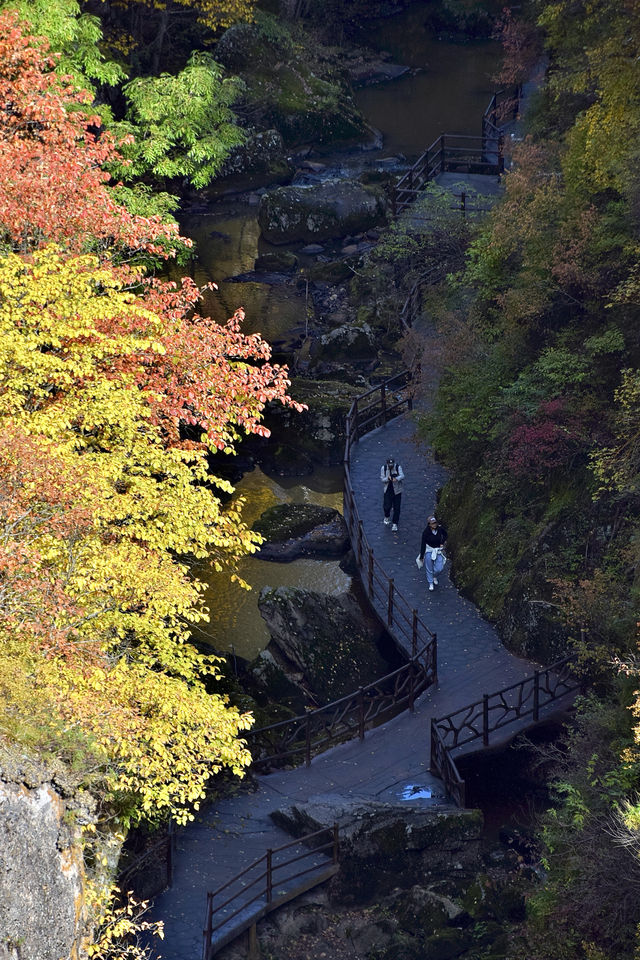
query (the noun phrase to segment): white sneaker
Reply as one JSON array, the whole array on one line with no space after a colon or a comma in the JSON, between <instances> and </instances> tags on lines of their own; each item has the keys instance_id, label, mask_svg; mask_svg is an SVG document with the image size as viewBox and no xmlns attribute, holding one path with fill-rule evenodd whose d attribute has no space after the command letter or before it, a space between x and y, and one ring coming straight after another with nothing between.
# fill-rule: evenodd
<instances>
[{"instance_id":1,"label":"white sneaker","mask_svg":"<svg viewBox=\"0 0 640 960\"><path fill-rule=\"evenodd\" d=\"M392 530L393 532L397 532L398 528L397 524L393 524L392 526Z\"/></svg>"},{"instance_id":2,"label":"white sneaker","mask_svg":"<svg viewBox=\"0 0 640 960\"><path fill-rule=\"evenodd\" d=\"M438 585L438 579L434 577L433 582L436 585Z\"/></svg>"},{"instance_id":3,"label":"white sneaker","mask_svg":"<svg viewBox=\"0 0 640 960\"><path fill-rule=\"evenodd\" d=\"M433 591L434 590L434 586L433 583L430 583L429 586L429 591Z\"/></svg>"},{"instance_id":4,"label":"white sneaker","mask_svg":"<svg viewBox=\"0 0 640 960\"><path fill-rule=\"evenodd\" d=\"M391 522L390 518L386 517L385 517L383 522L384 522L385 525L387 525Z\"/></svg>"}]
</instances>

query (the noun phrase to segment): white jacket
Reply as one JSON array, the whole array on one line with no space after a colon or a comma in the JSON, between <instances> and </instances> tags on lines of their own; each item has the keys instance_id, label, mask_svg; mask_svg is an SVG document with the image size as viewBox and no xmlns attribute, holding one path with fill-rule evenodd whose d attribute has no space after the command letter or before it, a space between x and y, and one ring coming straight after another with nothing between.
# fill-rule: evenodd
<instances>
[{"instance_id":1,"label":"white jacket","mask_svg":"<svg viewBox=\"0 0 640 960\"><path fill-rule=\"evenodd\" d=\"M386 463L381 467L380 474L380 479L385 486L391 481L393 484L393 490L395 495L402 493L404 474L401 465L397 463L394 466L394 476L392 477L389 471L388 465Z\"/></svg>"}]
</instances>

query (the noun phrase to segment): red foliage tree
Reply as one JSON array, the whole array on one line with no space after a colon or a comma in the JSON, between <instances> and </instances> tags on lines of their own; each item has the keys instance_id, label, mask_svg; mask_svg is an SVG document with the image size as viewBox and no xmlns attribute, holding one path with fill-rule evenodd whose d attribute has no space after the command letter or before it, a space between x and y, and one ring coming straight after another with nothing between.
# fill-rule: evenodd
<instances>
[{"instance_id":1,"label":"red foliage tree","mask_svg":"<svg viewBox=\"0 0 640 960\"><path fill-rule=\"evenodd\" d=\"M88 111L92 95L75 87L71 78L55 73L55 57L49 53L47 41L27 36L15 13L6 10L0 13L0 228L13 249L24 253L51 240L62 243L74 251L117 247L130 253L140 251L162 256L170 255L177 246L190 243L179 236L176 223L163 223L157 215L147 218L132 215L114 197L109 185L111 179L104 166L120 157L112 135L101 129L100 118Z\"/></svg>"},{"instance_id":2,"label":"red foliage tree","mask_svg":"<svg viewBox=\"0 0 640 960\"><path fill-rule=\"evenodd\" d=\"M554 400L541 403L530 422L516 424L507 439L507 455L506 462L508 471L517 479L541 480L555 468L566 465L576 452L580 436L574 419L568 414L563 400Z\"/></svg>"}]
</instances>

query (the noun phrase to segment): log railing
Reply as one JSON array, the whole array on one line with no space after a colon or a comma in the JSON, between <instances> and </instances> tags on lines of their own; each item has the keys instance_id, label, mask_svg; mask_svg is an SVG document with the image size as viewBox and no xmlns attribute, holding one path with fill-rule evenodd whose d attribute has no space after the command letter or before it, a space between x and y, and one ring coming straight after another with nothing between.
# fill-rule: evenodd
<instances>
[{"instance_id":1,"label":"log railing","mask_svg":"<svg viewBox=\"0 0 640 960\"><path fill-rule=\"evenodd\" d=\"M395 217L414 202L428 183L444 172L453 172L495 175L500 175L504 170L504 139L503 134L475 136L443 133L435 140L396 184L392 196L392 215ZM466 210L466 203L462 209Z\"/></svg>"},{"instance_id":2,"label":"log railing","mask_svg":"<svg viewBox=\"0 0 640 960\"><path fill-rule=\"evenodd\" d=\"M366 731L385 722L403 710L413 711L415 701L436 679L436 654L435 643L431 642L422 651L397 670L339 700L299 716L250 731L246 736L253 758L252 768L262 769L281 764L294 765L303 762L309 766L314 755L338 743L357 738L364 740Z\"/></svg>"},{"instance_id":3,"label":"log railing","mask_svg":"<svg viewBox=\"0 0 640 960\"><path fill-rule=\"evenodd\" d=\"M482 741L482 749L491 746L491 733L520 721L530 719L530 725L538 722L545 707L567 697L581 688L581 684L574 671L575 662L573 657L567 657L542 670L536 670L532 676L502 689L492 694L485 694L482 699L461 708L446 716L431 721L431 770L443 780L448 792L460 807L465 805L465 784L459 773L452 753L474 741Z\"/></svg>"},{"instance_id":4,"label":"log railing","mask_svg":"<svg viewBox=\"0 0 640 960\"><path fill-rule=\"evenodd\" d=\"M255 931L255 924L267 914L335 875L338 869L339 847L338 827L335 823L332 829L324 829L306 835L277 848L270 849L261 857L240 871L223 885L208 893L203 938L203 960L209 960L223 947L249 927Z\"/></svg>"}]
</instances>

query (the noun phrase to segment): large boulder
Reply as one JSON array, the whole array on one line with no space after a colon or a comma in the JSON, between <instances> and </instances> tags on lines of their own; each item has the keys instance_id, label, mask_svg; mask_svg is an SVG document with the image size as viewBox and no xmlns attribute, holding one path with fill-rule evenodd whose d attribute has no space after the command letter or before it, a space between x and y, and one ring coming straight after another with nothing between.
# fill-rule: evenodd
<instances>
[{"instance_id":1,"label":"large boulder","mask_svg":"<svg viewBox=\"0 0 640 960\"><path fill-rule=\"evenodd\" d=\"M463 810L439 800L422 799L381 802L355 796L320 795L305 803L279 809L270 814L276 823L296 837L338 824L341 838L340 874L333 883L333 895L342 903L361 903L390 893L398 887L406 889L418 884L445 882L453 874L470 882L481 865L482 813L478 810Z\"/></svg>"},{"instance_id":2,"label":"large boulder","mask_svg":"<svg viewBox=\"0 0 640 960\"><path fill-rule=\"evenodd\" d=\"M377 619L365 613L351 594L330 595L296 588L280 587L276 589L265 587L260 594L258 606L279 656L303 675L306 685L312 689L320 704L329 703L373 682L388 673L390 668L378 651L376 644L383 631Z\"/></svg>"},{"instance_id":3,"label":"large boulder","mask_svg":"<svg viewBox=\"0 0 640 960\"><path fill-rule=\"evenodd\" d=\"M253 529L264 537L266 542L260 548L260 559L287 561L302 557L332 558L343 557L349 546L349 538L347 528L344 520L338 511L332 508L308 504L277 504L265 510L253 525Z\"/></svg>"},{"instance_id":4,"label":"large boulder","mask_svg":"<svg viewBox=\"0 0 640 960\"><path fill-rule=\"evenodd\" d=\"M301 403L306 403L309 408L300 413L280 404L269 404L264 422L271 432L271 439L258 446L257 455L270 473L285 473L284 465L289 461L294 463L301 458L322 465L338 465L343 463L345 443L345 419L355 397L368 389L368 383L363 379L353 375L343 381L337 380L317 380L292 378L291 394Z\"/></svg>"},{"instance_id":5,"label":"large boulder","mask_svg":"<svg viewBox=\"0 0 640 960\"><path fill-rule=\"evenodd\" d=\"M313 344L311 355L314 366L321 362L371 359L376 357L378 346L375 332L368 323L361 323L357 322L342 324L321 337Z\"/></svg>"},{"instance_id":6,"label":"large boulder","mask_svg":"<svg viewBox=\"0 0 640 960\"><path fill-rule=\"evenodd\" d=\"M265 238L274 244L298 241L314 242L360 233L385 221L385 204L383 194L375 188L364 186L357 181L341 180L328 180L314 185L281 187L262 196L258 214L258 223Z\"/></svg>"}]
</instances>

